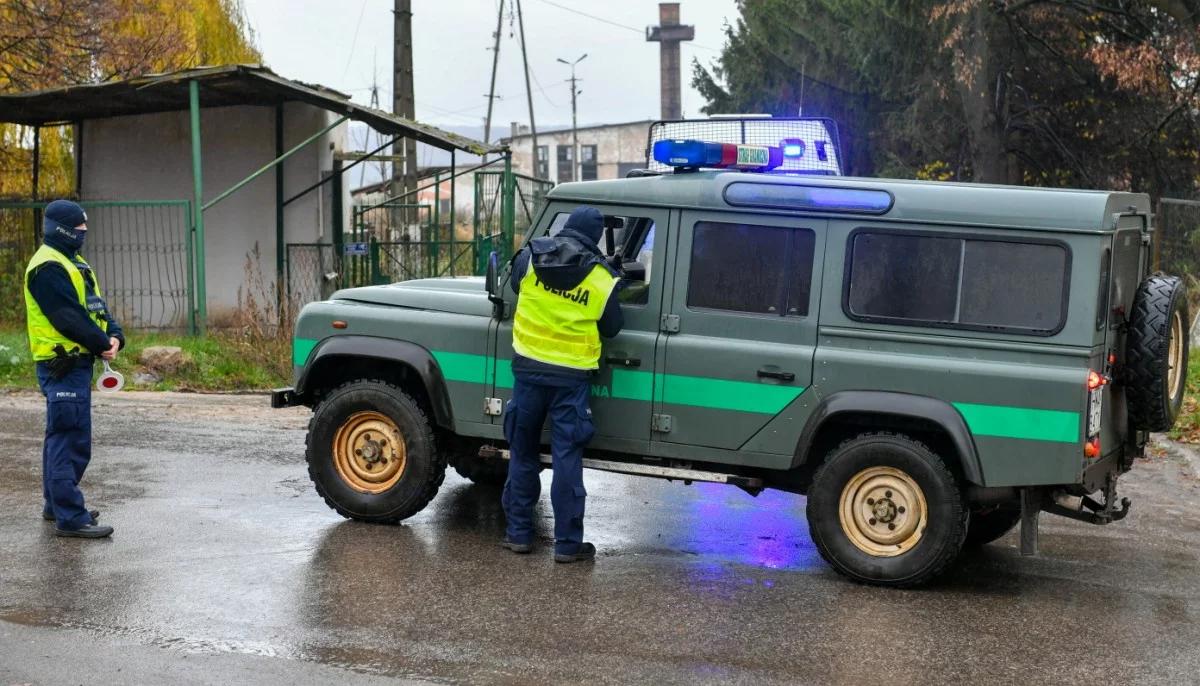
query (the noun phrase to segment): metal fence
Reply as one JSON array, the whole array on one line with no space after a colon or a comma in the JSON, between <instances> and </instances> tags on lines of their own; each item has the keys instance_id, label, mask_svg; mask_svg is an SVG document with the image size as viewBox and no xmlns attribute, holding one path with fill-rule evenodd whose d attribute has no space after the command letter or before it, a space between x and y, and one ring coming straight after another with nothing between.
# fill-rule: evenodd
<instances>
[{"instance_id":1,"label":"metal fence","mask_svg":"<svg viewBox=\"0 0 1200 686\"><path fill-rule=\"evenodd\" d=\"M114 315L125 327L143 330L195 330L193 253L190 241L191 205L188 201L83 201L88 217L88 237L82 252L96 271L103 292ZM0 202L0 325L12 326L24 323L23 283L25 266L41 241L41 202Z\"/></svg>"},{"instance_id":2,"label":"metal fence","mask_svg":"<svg viewBox=\"0 0 1200 686\"><path fill-rule=\"evenodd\" d=\"M1157 223L1153 248L1154 268L1184 278L1189 295L1192 314L1200 313L1200 201L1162 197L1159 202Z\"/></svg>"},{"instance_id":3,"label":"metal fence","mask_svg":"<svg viewBox=\"0 0 1200 686\"><path fill-rule=\"evenodd\" d=\"M474 173L474 216L470 224L460 223L452 227L450 213L440 213L437 205L386 202L352 208L352 226L341 242L292 244L287 245L287 280L289 301L301 304L327 298L338 288L380 284L431 277L479 275L485 272L487 255L494 249L506 260L518 245L531 225L552 182L512 173L506 196L505 172L486 170Z\"/></svg>"},{"instance_id":4,"label":"metal fence","mask_svg":"<svg viewBox=\"0 0 1200 686\"><path fill-rule=\"evenodd\" d=\"M546 195L555 186L553 182L519 174L513 173L512 227L504 227L504 171L488 171L476 172L474 191L474 234L479 237L479 247L475 256L476 274L482 274L486 269L486 258L491 251L497 251L502 261L508 259L518 247L525 234L531 225Z\"/></svg>"}]
</instances>

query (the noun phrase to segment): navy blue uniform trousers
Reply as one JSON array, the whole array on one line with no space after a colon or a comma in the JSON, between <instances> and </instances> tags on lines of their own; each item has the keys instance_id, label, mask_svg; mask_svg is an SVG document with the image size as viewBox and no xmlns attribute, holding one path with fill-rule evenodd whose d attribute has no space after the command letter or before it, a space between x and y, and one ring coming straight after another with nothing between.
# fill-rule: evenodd
<instances>
[{"instance_id":1,"label":"navy blue uniform trousers","mask_svg":"<svg viewBox=\"0 0 1200 686\"><path fill-rule=\"evenodd\" d=\"M90 356L79 362L63 379L54 379L45 363L39 362L36 366L38 382L47 401L47 410L42 469L43 477L44 511L53 514L59 528L76 529L92 523L79 484L91 459L91 388L93 360Z\"/></svg>"},{"instance_id":2,"label":"navy blue uniform trousers","mask_svg":"<svg viewBox=\"0 0 1200 686\"><path fill-rule=\"evenodd\" d=\"M553 474L551 498L555 522L555 553L576 554L583 541L583 522L586 494L583 482L582 465L583 450L595 433L589 407L590 382L586 379L567 379L545 375L517 374L504 420L505 435L510 445L510 464L503 495L503 505L506 515L508 540L520 543L532 543L534 533L533 516L535 505L540 496L540 445L543 425L548 415L551 423L551 447Z\"/></svg>"}]
</instances>

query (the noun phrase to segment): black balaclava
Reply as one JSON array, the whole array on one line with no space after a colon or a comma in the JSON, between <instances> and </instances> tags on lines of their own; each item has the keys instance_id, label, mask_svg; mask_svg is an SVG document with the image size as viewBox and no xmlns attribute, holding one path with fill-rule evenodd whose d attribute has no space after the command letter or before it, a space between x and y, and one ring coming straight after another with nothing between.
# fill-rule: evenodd
<instances>
[{"instance_id":1,"label":"black balaclava","mask_svg":"<svg viewBox=\"0 0 1200 686\"><path fill-rule=\"evenodd\" d=\"M74 257L82 248L86 234L86 230L78 230L77 227L86 223L87 219L86 214L79 204L66 200L55 200L47 205L44 211L44 240L45 244L62 252L70 257Z\"/></svg>"}]
</instances>

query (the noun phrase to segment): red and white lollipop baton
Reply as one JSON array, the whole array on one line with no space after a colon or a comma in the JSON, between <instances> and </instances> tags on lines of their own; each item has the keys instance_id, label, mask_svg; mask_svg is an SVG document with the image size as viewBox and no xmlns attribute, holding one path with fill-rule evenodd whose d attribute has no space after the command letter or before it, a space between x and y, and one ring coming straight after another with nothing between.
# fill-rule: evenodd
<instances>
[{"instance_id":1,"label":"red and white lollipop baton","mask_svg":"<svg viewBox=\"0 0 1200 686\"><path fill-rule=\"evenodd\" d=\"M103 360L104 372L98 378L96 384L97 390L104 392L113 392L120 391L124 385L124 378L122 374L113 370L107 360Z\"/></svg>"}]
</instances>

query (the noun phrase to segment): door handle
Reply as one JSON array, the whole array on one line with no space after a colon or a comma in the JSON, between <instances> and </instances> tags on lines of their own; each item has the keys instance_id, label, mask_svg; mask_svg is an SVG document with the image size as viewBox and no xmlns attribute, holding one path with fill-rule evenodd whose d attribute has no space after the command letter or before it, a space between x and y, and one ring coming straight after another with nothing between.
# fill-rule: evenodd
<instances>
[{"instance_id":1,"label":"door handle","mask_svg":"<svg viewBox=\"0 0 1200 686\"><path fill-rule=\"evenodd\" d=\"M795 373L790 372L773 370L764 368L757 370L757 376L760 378L772 378L790 382L795 380Z\"/></svg>"},{"instance_id":2,"label":"door handle","mask_svg":"<svg viewBox=\"0 0 1200 686\"><path fill-rule=\"evenodd\" d=\"M623 356L605 356L605 363L616 366L631 367L640 367L642 361L638 358L635 358Z\"/></svg>"}]
</instances>

